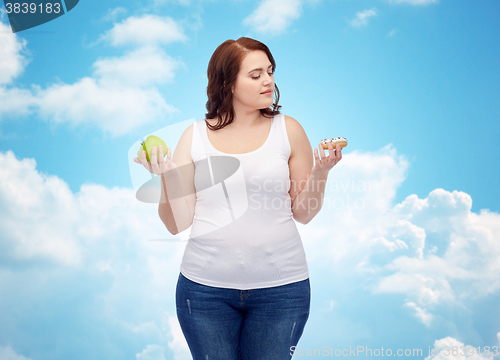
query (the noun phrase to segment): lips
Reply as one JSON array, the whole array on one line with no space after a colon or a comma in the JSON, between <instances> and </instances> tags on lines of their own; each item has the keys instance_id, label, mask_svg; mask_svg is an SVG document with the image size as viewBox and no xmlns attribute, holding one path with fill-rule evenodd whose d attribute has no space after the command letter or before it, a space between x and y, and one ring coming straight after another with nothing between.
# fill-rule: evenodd
<instances>
[{"instance_id":1,"label":"lips","mask_svg":"<svg viewBox=\"0 0 500 360\"><path fill-rule=\"evenodd\" d=\"M261 94L265 95L270 94L273 92L273 89L268 89L270 90L267 90L261 93Z\"/></svg>"}]
</instances>

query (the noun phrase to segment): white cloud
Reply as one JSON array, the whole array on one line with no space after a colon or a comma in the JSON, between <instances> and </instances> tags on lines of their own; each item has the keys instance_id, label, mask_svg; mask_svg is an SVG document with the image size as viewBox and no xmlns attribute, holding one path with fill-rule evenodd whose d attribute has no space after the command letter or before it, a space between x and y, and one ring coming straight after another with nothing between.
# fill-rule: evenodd
<instances>
[{"instance_id":1,"label":"white cloud","mask_svg":"<svg viewBox=\"0 0 500 360\"><path fill-rule=\"evenodd\" d=\"M165 360L164 352L164 348L162 346L156 345L147 345L145 349L139 354L136 354L136 359L139 360Z\"/></svg>"},{"instance_id":2,"label":"white cloud","mask_svg":"<svg viewBox=\"0 0 500 360\"><path fill-rule=\"evenodd\" d=\"M426 236L425 229L420 228L408 221L404 220L399 220L395 225L391 236L394 237L396 242L399 241L405 243L405 244L410 243L416 254L418 258L422 258L424 249ZM397 238L400 236L403 240Z\"/></svg>"},{"instance_id":3,"label":"white cloud","mask_svg":"<svg viewBox=\"0 0 500 360\"><path fill-rule=\"evenodd\" d=\"M17 354L10 346L4 347L5 346L0 346L0 359L5 360L30 360L30 359L23 356Z\"/></svg>"},{"instance_id":4,"label":"white cloud","mask_svg":"<svg viewBox=\"0 0 500 360\"><path fill-rule=\"evenodd\" d=\"M257 32L269 35L275 35L284 32L289 27L291 22L300 16L302 9L302 0L263 0L255 11L243 20L243 24L251 27Z\"/></svg>"},{"instance_id":5,"label":"white cloud","mask_svg":"<svg viewBox=\"0 0 500 360\"><path fill-rule=\"evenodd\" d=\"M174 352L174 360L188 360L192 359L191 352L190 354L189 348L186 341L181 329L180 325L176 316L171 316L167 318L170 330L170 335L172 339L168 344L170 349Z\"/></svg>"},{"instance_id":6,"label":"white cloud","mask_svg":"<svg viewBox=\"0 0 500 360\"><path fill-rule=\"evenodd\" d=\"M500 236L500 215L483 209L478 215L470 211L472 203L470 196L458 191L448 192L442 189L436 189L425 199L419 199L413 194L392 209L390 214L412 228L405 229L406 236L413 237L419 250L413 257L409 254L395 258L383 268L393 274L383 276L378 282L375 291L379 292L404 294L421 307L438 305L451 306L465 306L464 301L497 292L500 288L500 245L497 240ZM399 233L394 231L396 227L388 227L387 231L399 237Z\"/></svg>"},{"instance_id":7,"label":"white cloud","mask_svg":"<svg viewBox=\"0 0 500 360\"><path fill-rule=\"evenodd\" d=\"M483 209L479 214L470 212L472 201L469 195L458 191L448 192L442 189L436 189L425 199L420 199L414 195L408 196L404 201L393 208L392 215L426 231L427 237L423 256L399 256L386 265L384 269L394 273L381 278L376 288L376 292L397 293L405 294L421 306L439 304L449 306L462 306L465 300L486 296L500 290L500 245L497 240L500 236L500 215ZM435 253L440 251L440 257Z\"/></svg>"},{"instance_id":8,"label":"white cloud","mask_svg":"<svg viewBox=\"0 0 500 360\"><path fill-rule=\"evenodd\" d=\"M403 241L397 239L394 241L390 241L386 239L383 237L376 237L370 240L370 247L381 246L391 252L394 251L401 249L408 249L408 245Z\"/></svg>"},{"instance_id":9,"label":"white cloud","mask_svg":"<svg viewBox=\"0 0 500 360\"><path fill-rule=\"evenodd\" d=\"M8 329L16 329L16 339L33 338L33 328L45 329L35 334L41 343L49 343L55 339L69 348L82 346L81 337L90 339L94 336L99 337L91 351L107 350L118 347L125 349L133 342L133 347L154 343L140 353L140 359L162 359L161 347L166 350L171 339L171 331L168 320L175 311L175 304L172 297L185 243L152 241L147 240L172 238L158 217L157 206L137 201L132 189L115 187L111 189L95 184L84 184L78 193L72 193L66 183L55 176L49 176L38 173L34 159L18 159L10 152L0 154L0 257L0 293L9 295L0 298L0 311L2 315L2 342L9 341ZM78 325L69 333L64 330L68 321ZM29 351L41 350L33 344ZM46 326L47 317L51 319L51 327ZM106 336L106 332L115 334L111 339ZM96 334L96 325L101 329Z\"/></svg>"},{"instance_id":10,"label":"white cloud","mask_svg":"<svg viewBox=\"0 0 500 360\"><path fill-rule=\"evenodd\" d=\"M33 96L30 90L16 88L12 88L8 89L0 86L0 104L3 104L0 108L0 121L4 115L9 115L24 116L29 114L33 111L35 103Z\"/></svg>"},{"instance_id":11,"label":"white cloud","mask_svg":"<svg viewBox=\"0 0 500 360\"><path fill-rule=\"evenodd\" d=\"M440 302L446 302L451 305L455 299L455 295L447 279L439 274L435 274L436 269L450 272L454 269L447 269L447 265L442 259L434 256L430 262L435 266L431 271L426 272L422 272L420 268L414 269L420 265L418 260L402 256L397 258L389 265L387 265L387 269L397 271L393 274L382 278L378 283L376 288L376 292L385 293L398 293L405 294L420 304L424 306L436 304Z\"/></svg>"},{"instance_id":12,"label":"white cloud","mask_svg":"<svg viewBox=\"0 0 500 360\"><path fill-rule=\"evenodd\" d=\"M425 227L434 232L446 233L452 227L459 226L464 217L469 214L472 204L472 198L466 193L457 191L449 192L443 189L434 189L426 199L420 199L415 195L410 195L400 204L394 207L394 211L397 215L414 223Z\"/></svg>"},{"instance_id":13,"label":"white cloud","mask_svg":"<svg viewBox=\"0 0 500 360\"><path fill-rule=\"evenodd\" d=\"M396 4L406 3L412 5L426 5L436 3L439 1L437 0L386 0L392 3L398 3Z\"/></svg>"},{"instance_id":14,"label":"white cloud","mask_svg":"<svg viewBox=\"0 0 500 360\"><path fill-rule=\"evenodd\" d=\"M312 260L318 258L318 264L338 264L340 268L347 266L355 266L364 260L368 260L371 253L381 250L385 252L392 250L409 248L401 242L387 240L386 228L395 225L394 219L383 215L388 214L392 207L392 201L396 194L396 190L404 180L409 166L408 160L404 156L398 155L393 146L389 145L377 152L365 153L356 151L343 155L342 161L332 169L326 187L323 206L319 214L307 225L297 224L304 240L308 258Z\"/></svg>"},{"instance_id":15,"label":"white cloud","mask_svg":"<svg viewBox=\"0 0 500 360\"><path fill-rule=\"evenodd\" d=\"M0 21L0 86L11 83L13 79L20 75L23 71L28 62L26 57L27 51L26 47L27 41L12 33L12 31L9 26Z\"/></svg>"},{"instance_id":16,"label":"white cloud","mask_svg":"<svg viewBox=\"0 0 500 360\"><path fill-rule=\"evenodd\" d=\"M133 87L148 86L154 84L161 84L173 80L175 72L174 72L181 63L168 56L165 52L158 48L152 47L142 47L121 57L111 57L95 61L93 65L94 71L94 77L98 79L101 84L111 87L118 86L123 87L128 85Z\"/></svg>"},{"instance_id":17,"label":"white cloud","mask_svg":"<svg viewBox=\"0 0 500 360\"><path fill-rule=\"evenodd\" d=\"M2 216L0 216L0 227L2 231L0 258L4 260L21 262L38 261L53 261L67 265L77 265L81 263L82 251L76 239L74 226L79 218L75 200L67 184L55 176L45 176L35 171L36 162L32 159L17 160L10 150L6 153L0 153L0 202L2 206Z\"/></svg>"},{"instance_id":18,"label":"white cloud","mask_svg":"<svg viewBox=\"0 0 500 360\"><path fill-rule=\"evenodd\" d=\"M94 126L114 136L118 136L128 133L145 124L153 122L163 115L176 111L174 107L167 104L157 89L153 88L146 89L130 87L118 88L105 86L92 78L86 77L73 84L56 84L44 90L35 91L33 103L36 107L39 115L56 123L67 123L73 126L81 125L86 126Z\"/></svg>"},{"instance_id":19,"label":"white cloud","mask_svg":"<svg viewBox=\"0 0 500 360\"><path fill-rule=\"evenodd\" d=\"M140 47L121 56L99 59L94 62L92 76L85 77L72 84L60 82L44 88L34 84L30 90L26 89L0 87L0 118L7 115L19 117L34 114L54 123L64 123L74 126L89 126L96 127L115 136L121 136L178 110L167 103L156 87L174 80L175 72L183 63L170 57L159 47L151 45L154 39L150 38L149 45ZM158 38L158 42L179 39L179 27L170 21L164 22L153 16L153 24L151 30ZM147 27L145 21L150 18L146 16L142 18L130 18L112 28L117 30L113 32L117 42L126 33L136 31L140 26ZM8 57L12 60L20 57L21 46L12 46ZM155 20L165 25L164 28L155 27ZM12 77L14 73L10 71L5 73Z\"/></svg>"},{"instance_id":20,"label":"white cloud","mask_svg":"<svg viewBox=\"0 0 500 360\"><path fill-rule=\"evenodd\" d=\"M104 15L101 19L105 21L116 21L116 20L120 15L125 14L127 13L127 9L126 9L122 7L117 7L113 9L109 9L106 15Z\"/></svg>"},{"instance_id":21,"label":"white cloud","mask_svg":"<svg viewBox=\"0 0 500 360\"><path fill-rule=\"evenodd\" d=\"M493 360L492 353L496 351L490 348L489 354L485 354L484 346L479 349L482 351L478 351L478 346L467 345L451 337L447 337L434 341L434 347L431 349L432 353L424 359L426 360L462 360L466 359L477 360Z\"/></svg>"},{"instance_id":22,"label":"white cloud","mask_svg":"<svg viewBox=\"0 0 500 360\"><path fill-rule=\"evenodd\" d=\"M184 33L182 27L170 17L161 17L154 15L145 15L141 17L131 16L120 23L115 25L112 29L105 33L101 38L108 41L114 46L127 45L153 45L166 44L178 41L185 41L187 38Z\"/></svg>"},{"instance_id":23,"label":"white cloud","mask_svg":"<svg viewBox=\"0 0 500 360\"><path fill-rule=\"evenodd\" d=\"M398 29L394 29L390 31L387 35L388 37L392 37L396 35L399 31Z\"/></svg>"},{"instance_id":24,"label":"white cloud","mask_svg":"<svg viewBox=\"0 0 500 360\"><path fill-rule=\"evenodd\" d=\"M369 18L377 15L377 13L376 9L372 9L368 10L368 9L361 12L356 13L356 14L355 18L351 21L351 25L354 27L358 27L365 26L368 24L368 20Z\"/></svg>"},{"instance_id":25,"label":"white cloud","mask_svg":"<svg viewBox=\"0 0 500 360\"><path fill-rule=\"evenodd\" d=\"M434 317L433 315L429 313L424 309L420 307L416 304L414 302L406 301L405 306L415 311L415 316L425 325L429 327Z\"/></svg>"},{"instance_id":26,"label":"white cloud","mask_svg":"<svg viewBox=\"0 0 500 360\"><path fill-rule=\"evenodd\" d=\"M417 320L429 326L433 324L434 313L448 307L466 308L474 299L498 292L500 287L500 215L483 209L479 214L471 212L472 199L464 192L435 189L423 200L412 194L399 204L392 204L397 189L404 180L408 167L408 161L389 146L376 153L361 153L356 151L344 155L342 161L334 168L326 186L325 199L321 212L306 226L298 224L306 252L311 272L342 274L342 282L358 283L368 277L370 286L366 288L377 294L405 294L407 306L412 309ZM347 274L344 269L354 269Z\"/></svg>"},{"instance_id":27,"label":"white cloud","mask_svg":"<svg viewBox=\"0 0 500 360\"><path fill-rule=\"evenodd\" d=\"M73 194L66 183L58 177L41 174L36 170L36 163L34 159L17 159L12 151L0 154L0 200L1 208L0 225L2 232L0 239L0 256L5 262L6 266L15 262L21 263L29 261L50 261L61 266L77 266L91 262L103 272L114 268L106 253L111 249L103 250L115 239L131 239L145 241L149 236L144 234L144 229L148 227L152 238L160 239L169 234L157 216L157 208L138 202L132 190L116 188L108 189L100 185L90 184L83 185L77 194ZM171 269L149 259L145 259L154 271L166 271ZM160 275L155 272L152 275L153 287L166 285ZM180 257L179 253L174 252L169 255ZM110 239L103 243L103 239ZM94 254L88 253L92 250ZM153 218L149 216L155 214Z\"/></svg>"}]
</instances>

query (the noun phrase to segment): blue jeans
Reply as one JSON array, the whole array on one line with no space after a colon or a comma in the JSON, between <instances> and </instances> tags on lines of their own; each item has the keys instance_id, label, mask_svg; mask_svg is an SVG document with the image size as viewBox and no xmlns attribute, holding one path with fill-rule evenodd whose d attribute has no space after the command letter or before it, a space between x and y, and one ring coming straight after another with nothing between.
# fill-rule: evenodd
<instances>
[{"instance_id":1,"label":"blue jeans","mask_svg":"<svg viewBox=\"0 0 500 360\"><path fill-rule=\"evenodd\" d=\"M277 287L247 290L241 290L206 286L192 281L180 274L177 285L176 296L176 303L178 319L194 360L280 360L291 359L291 347L297 345L309 315L310 303L310 288L309 279Z\"/></svg>"}]
</instances>

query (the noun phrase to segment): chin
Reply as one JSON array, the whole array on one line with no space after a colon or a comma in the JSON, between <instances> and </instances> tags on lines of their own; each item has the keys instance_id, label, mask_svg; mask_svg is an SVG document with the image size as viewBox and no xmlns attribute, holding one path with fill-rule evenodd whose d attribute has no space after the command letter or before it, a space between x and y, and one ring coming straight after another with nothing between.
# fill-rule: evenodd
<instances>
[{"instance_id":1,"label":"chin","mask_svg":"<svg viewBox=\"0 0 500 360\"><path fill-rule=\"evenodd\" d=\"M268 102L269 103L263 105L261 108L262 109L264 109L269 108L273 105L274 101L272 101Z\"/></svg>"}]
</instances>

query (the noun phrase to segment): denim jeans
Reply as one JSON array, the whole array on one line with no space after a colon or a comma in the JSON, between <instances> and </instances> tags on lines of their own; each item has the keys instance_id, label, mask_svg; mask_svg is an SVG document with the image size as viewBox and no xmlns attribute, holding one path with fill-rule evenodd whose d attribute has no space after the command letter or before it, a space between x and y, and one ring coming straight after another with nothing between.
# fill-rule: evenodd
<instances>
[{"instance_id":1,"label":"denim jeans","mask_svg":"<svg viewBox=\"0 0 500 360\"><path fill-rule=\"evenodd\" d=\"M297 345L309 316L310 302L310 288L309 279L281 286L259 289L245 290L211 287L194 282L179 274L176 292L176 303L178 319L194 360L280 360L291 359L291 347Z\"/></svg>"}]
</instances>

